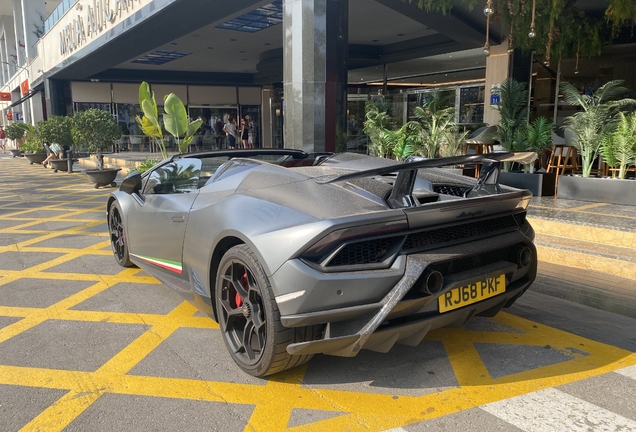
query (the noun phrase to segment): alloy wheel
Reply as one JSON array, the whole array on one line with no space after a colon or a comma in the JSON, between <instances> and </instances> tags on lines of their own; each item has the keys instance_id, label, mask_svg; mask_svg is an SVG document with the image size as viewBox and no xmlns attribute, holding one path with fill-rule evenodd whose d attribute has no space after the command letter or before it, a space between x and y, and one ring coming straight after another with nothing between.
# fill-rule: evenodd
<instances>
[{"instance_id":1,"label":"alloy wheel","mask_svg":"<svg viewBox=\"0 0 636 432\"><path fill-rule=\"evenodd\" d=\"M117 208L115 206L110 213L109 223L110 231L110 238L113 251L117 258L121 262L126 259L125 240L124 229L122 223L121 216Z\"/></svg>"},{"instance_id":2,"label":"alloy wheel","mask_svg":"<svg viewBox=\"0 0 636 432\"><path fill-rule=\"evenodd\" d=\"M228 343L236 359L247 366L252 366L258 363L264 352L266 341L266 324L260 290L252 273L246 264L239 260L233 260L227 263L222 273L222 281L220 297L221 309L220 314L221 328Z\"/></svg>"}]
</instances>

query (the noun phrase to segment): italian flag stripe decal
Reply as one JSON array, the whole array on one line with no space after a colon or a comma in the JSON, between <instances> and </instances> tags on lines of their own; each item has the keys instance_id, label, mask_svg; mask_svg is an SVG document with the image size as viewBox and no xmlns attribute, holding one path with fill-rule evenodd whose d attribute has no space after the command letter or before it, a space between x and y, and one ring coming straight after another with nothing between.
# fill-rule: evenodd
<instances>
[{"instance_id":1,"label":"italian flag stripe decal","mask_svg":"<svg viewBox=\"0 0 636 432\"><path fill-rule=\"evenodd\" d=\"M130 254L130 255L152 264L157 266L174 272L182 275L182 263L174 261L166 260L152 257L148 257L134 254Z\"/></svg>"}]
</instances>

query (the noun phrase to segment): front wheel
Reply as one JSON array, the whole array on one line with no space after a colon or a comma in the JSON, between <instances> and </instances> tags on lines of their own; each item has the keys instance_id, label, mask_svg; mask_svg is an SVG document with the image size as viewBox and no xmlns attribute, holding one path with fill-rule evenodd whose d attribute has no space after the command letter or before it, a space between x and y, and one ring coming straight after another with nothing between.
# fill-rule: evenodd
<instances>
[{"instance_id":1,"label":"front wheel","mask_svg":"<svg viewBox=\"0 0 636 432\"><path fill-rule=\"evenodd\" d=\"M122 212L119 204L115 201L111 206L108 217L108 224L112 250L113 250L114 256L118 264L124 267L131 267L134 265L129 258L128 247L126 241L125 232L122 219Z\"/></svg>"},{"instance_id":2,"label":"front wheel","mask_svg":"<svg viewBox=\"0 0 636 432\"><path fill-rule=\"evenodd\" d=\"M216 296L217 315L223 339L234 362L245 372L257 377L270 375L302 364L310 360L311 355L299 356L292 356L285 350L289 344L317 338L322 330L322 327L288 328L283 327L280 321L280 314L267 277L262 267L249 247L245 245L237 245L228 250L221 260L216 280Z\"/></svg>"}]
</instances>

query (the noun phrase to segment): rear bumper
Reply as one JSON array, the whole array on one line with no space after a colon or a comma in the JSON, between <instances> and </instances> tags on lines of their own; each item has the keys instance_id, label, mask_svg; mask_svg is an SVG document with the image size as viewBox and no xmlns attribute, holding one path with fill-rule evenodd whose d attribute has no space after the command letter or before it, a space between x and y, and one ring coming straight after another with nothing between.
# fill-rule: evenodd
<instances>
[{"instance_id":1,"label":"rear bumper","mask_svg":"<svg viewBox=\"0 0 636 432\"><path fill-rule=\"evenodd\" d=\"M292 344L287 347L289 354L300 355L322 353L349 357L354 356L363 348L386 353L396 343L418 345L430 330L448 326L461 326L476 314L493 316L503 308L511 305L532 283L536 276L536 250L528 239L517 233L488 239L481 247L472 247L479 253L489 253L494 250L505 248L528 247L533 251L533 259L525 267L508 260L500 260L461 272L445 275L445 285L439 293L431 295L416 293L412 289L426 270L436 265L440 258L455 255L461 257L467 254L459 254L455 247L429 253L415 254L404 256L406 262L403 276L386 293L382 299L364 304L297 314L281 315L281 322L287 327L326 324L324 337L318 340ZM445 313L438 312L438 299L451 289L501 274L506 274L506 291L498 295Z\"/></svg>"}]
</instances>

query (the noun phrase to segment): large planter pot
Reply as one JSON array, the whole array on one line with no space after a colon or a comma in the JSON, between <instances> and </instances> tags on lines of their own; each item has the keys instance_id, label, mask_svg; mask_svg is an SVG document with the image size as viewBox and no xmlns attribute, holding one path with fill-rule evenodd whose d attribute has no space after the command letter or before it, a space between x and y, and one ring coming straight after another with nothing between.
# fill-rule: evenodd
<instances>
[{"instance_id":1,"label":"large planter pot","mask_svg":"<svg viewBox=\"0 0 636 432\"><path fill-rule=\"evenodd\" d=\"M555 196L555 183L556 177L555 173L533 173L513 172L501 171L499 177L499 183L508 186L521 189L527 189L531 191L534 196Z\"/></svg>"},{"instance_id":2,"label":"large planter pot","mask_svg":"<svg viewBox=\"0 0 636 432\"><path fill-rule=\"evenodd\" d=\"M54 172L62 171L64 172L68 172L68 159L53 159L49 161L49 162L54 170ZM71 163L71 167L72 169L72 164L76 161L72 159Z\"/></svg>"},{"instance_id":3,"label":"large planter pot","mask_svg":"<svg viewBox=\"0 0 636 432\"><path fill-rule=\"evenodd\" d=\"M564 175L559 177L557 194L557 198L585 201L636 206L636 179L619 179L592 177L585 178L581 176Z\"/></svg>"},{"instance_id":4,"label":"large planter pot","mask_svg":"<svg viewBox=\"0 0 636 432\"><path fill-rule=\"evenodd\" d=\"M24 155L31 165L34 164L40 164L45 160L47 156L46 153L25 153Z\"/></svg>"},{"instance_id":5,"label":"large planter pot","mask_svg":"<svg viewBox=\"0 0 636 432\"><path fill-rule=\"evenodd\" d=\"M16 149L10 149L10 151L13 157L19 157L23 155L23 154L20 150Z\"/></svg>"},{"instance_id":6,"label":"large planter pot","mask_svg":"<svg viewBox=\"0 0 636 432\"><path fill-rule=\"evenodd\" d=\"M105 186L109 185L113 187L117 186L116 182L114 181L117 175L121 168L116 169L90 170L86 170L85 173L89 179L94 185L95 189L101 186Z\"/></svg>"}]
</instances>

